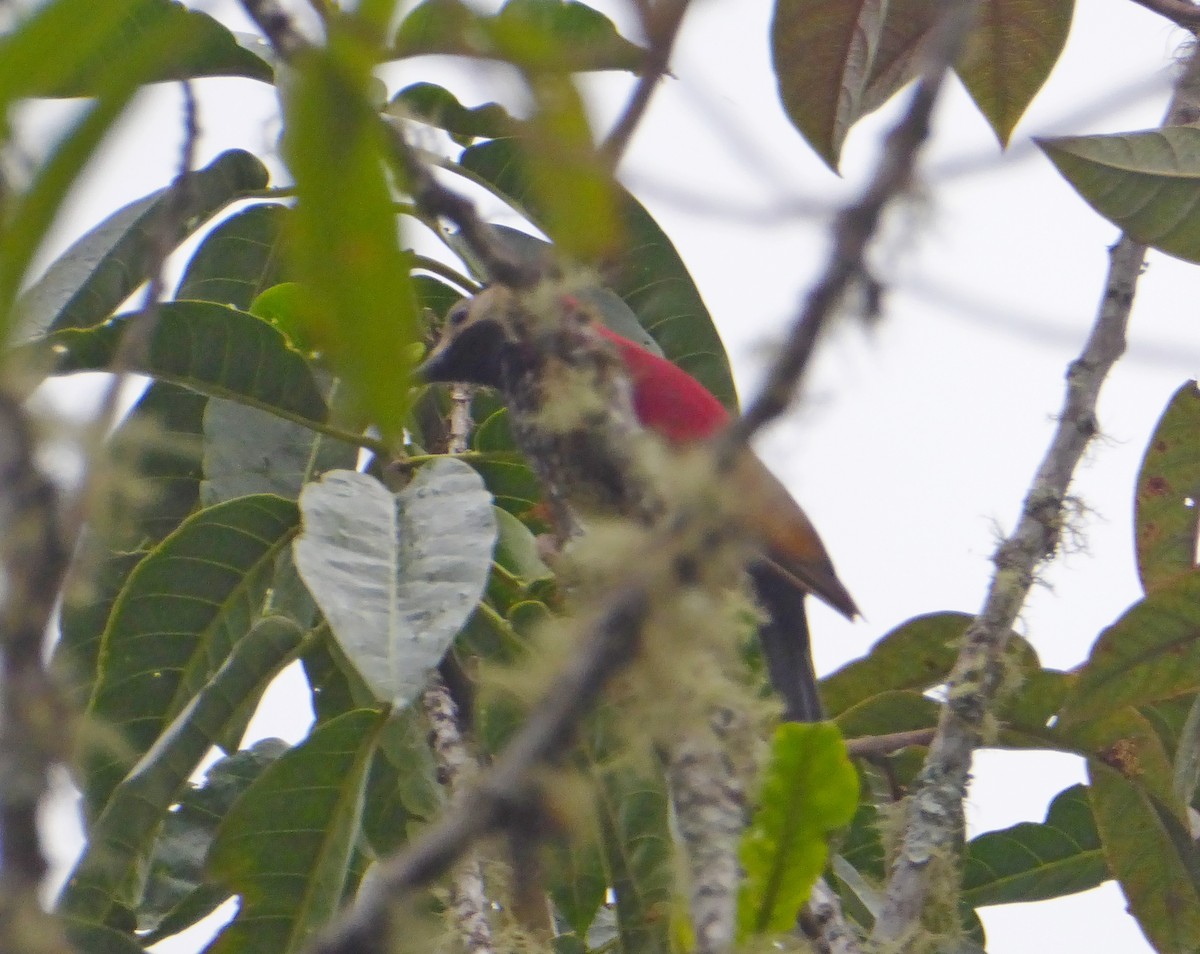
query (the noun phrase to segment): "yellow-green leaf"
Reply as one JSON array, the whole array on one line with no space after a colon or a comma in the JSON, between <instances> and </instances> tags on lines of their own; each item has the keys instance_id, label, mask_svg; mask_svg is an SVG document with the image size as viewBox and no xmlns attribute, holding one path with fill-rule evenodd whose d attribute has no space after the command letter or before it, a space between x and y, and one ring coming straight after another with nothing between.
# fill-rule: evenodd
<instances>
[{"instance_id":1,"label":"yellow-green leaf","mask_svg":"<svg viewBox=\"0 0 1200 954\"><path fill-rule=\"evenodd\" d=\"M743 837L740 854L745 876L739 898L738 922L740 936L789 931L828 859L828 839L831 833L850 824L858 805L859 783L838 729L830 723L807 724L787 723L776 728L771 757L764 778L759 807Z\"/></svg>"}]
</instances>

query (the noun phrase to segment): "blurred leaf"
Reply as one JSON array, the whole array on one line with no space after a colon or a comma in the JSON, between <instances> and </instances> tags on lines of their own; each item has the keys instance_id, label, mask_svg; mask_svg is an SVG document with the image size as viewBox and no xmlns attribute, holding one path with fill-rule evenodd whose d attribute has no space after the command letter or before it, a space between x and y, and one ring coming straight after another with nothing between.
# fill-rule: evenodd
<instances>
[{"instance_id":1,"label":"blurred leaf","mask_svg":"<svg viewBox=\"0 0 1200 954\"><path fill-rule=\"evenodd\" d=\"M963 877L964 899L973 906L1038 901L1064 896L1095 887L1110 877L1085 786L1076 785L1059 793L1051 802L1044 824L1024 822L1003 830L987 832L971 840L967 847Z\"/></svg>"},{"instance_id":2,"label":"blurred leaf","mask_svg":"<svg viewBox=\"0 0 1200 954\"><path fill-rule=\"evenodd\" d=\"M680 256L659 226L632 196L624 193L620 198L621 230L624 236L624 250L605 261L604 284L618 294L635 313L640 323L661 346L663 354L698 380L732 412L737 413L737 398L725 350L701 297ZM498 140L466 149L460 158L463 169L491 184L493 192L540 227L542 211L530 186L528 169L519 147L513 140Z\"/></svg>"},{"instance_id":3,"label":"blurred leaf","mask_svg":"<svg viewBox=\"0 0 1200 954\"><path fill-rule=\"evenodd\" d=\"M202 783L188 787L166 818L150 862L144 898L138 910L138 929L144 942L151 944L184 930L208 915L229 896L229 892L211 883L205 875L206 856L217 827L233 803L261 772L291 747L279 739L263 739L246 749L220 759L207 769Z\"/></svg>"},{"instance_id":4,"label":"blurred leaf","mask_svg":"<svg viewBox=\"0 0 1200 954\"><path fill-rule=\"evenodd\" d=\"M475 138L496 138L511 134L517 122L499 103L491 102L472 108L465 107L449 90L432 83L418 82L401 89L390 101L385 111L398 118L412 118L445 130L460 144L469 145Z\"/></svg>"},{"instance_id":5,"label":"blurred leaf","mask_svg":"<svg viewBox=\"0 0 1200 954\"><path fill-rule=\"evenodd\" d=\"M391 151L387 130L371 100L372 68L379 51L352 27L354 17L331 19L327 45L294 58L290 82L283 97L285 123L281 149L295 182L297 200L289 249L294 253L294 269L308 287L306 326L313 329L317 347L325 353L366 416L379 427L384 439L400 445L408 402L408 374L414 362L409 347L420 340L417 304L410 277L410 261L400 252L391 185L386 168Z\"/></svg>"},{"instance_id":6,"label":"blurred leaf","mask_svg":"<svg viewBox=\"0 0 1200 954\"><path fill-rule=\"evenodd\" d=\"M99 145L141 84L201 53L204 40L193 28L190 16L177 16L173 11L182 8L162 0L113 0L103 5L104 16L97 15L97 5L77 0L56 0L27 18L19 29L0 39L0 115L5 114L13 98L37 91L41 82L51 86L71 79L70 69L83 61L94 67L89 84L95 97L38 168L22 192L8 197L0 240L0 341L9 341L14 304L30 264L53 223L63 201ZM132 34L122 33L127 18L139 27ZM114 36L120 55L113 55Z\"/></svg>"},{"instance_id":7,"label":"blurred leaf","mask_svg":"<svg viewBox=\"0 0 1200 954\"><path fill-rule=\"evenodd\" d=\"M33 338L54 330L91 327L105 321L137 288L152 277L151 271L164 243L172 248L241 194L266 186L268 172L257 158L239 149L223 153L204 168L190 173L182 183L177 182L121 208L71 245L17 301L17 338ZM210 236L196 255L200 256L213 240Z\"/></svg>"},{"instance_id":8,"label":"blurred leaf","mask_svg":"<svg viewBox=\"0 0 1200 954\"><path fill-rule=\"evenodd\" d=\"M1119 882L1129 904L1129 910L1157 951L1184 951L1200 949L1200 856L1191 837L1169 813L1162 812L1146 793L1116 772L1089 760L1089 796L1109 868Z\"/></svg>"},{"instance_id":9,"label":"blurred leaf","mask_svg":"<svg viewBox=\"0 0 1200 954\"><path fill-rule=\"evenodd\" d=\"M105 803L131 763L148 751L165 727L205 684L256 622L276 556L298 530L299 516L295 503L263 494L227 502L192 515L136 566L114 604L103 638L98 679L88 716L121 732L126 751L93 751L85 787L88 804L96 810Z\"/></svg>"},{"instance_id":10,"label":"blurred leaf","mask_svg":"<svg viewBox=\"0 0 1200 954\"><path fill-rule=\"evenodd\" d=\"M218 830L208 861L212 875L241 897L241 910L207 950L212 954L291 954L302 949L336 912L341 903L355 841L358 836L369 767L385 717L375 710L356 710L315 729L307 740L270 765L232 806ZM287 823L280 825L281 806L286 806Z\"/></svg>"},{"instance_id":11,"label":"blurred leaf","mask_svg":"<svg viewBox=\"0 0 1200 954\"><path fill-rule=\"evenodd\" d=\"M283 233L291 214L288 206L272 203L259 203L242 210L226 219L209 232L190 260L174 296L178 300L203 300L231 306L247 312L265 290L285 281L286 265L283 255Z\"/></svg>"},{"instance_id":12,"label":"blurred leaf","mask_svg":"<svg viewBox=\"0 0 1200 954\"><path fill-rule=\"evenodd\" d=\"M145 954L145 948L129 935L114 928L91 922L64 918L63 923L64 932L76 951L84 951L88 954Z\"/></svg>"},{"instance_id":13,"label":"blurred leaf","mask_svg":"<svg viewBox=\"0 0 1200 954\"><path fill-rule=\"evenodd\" d=\"M1200 690L1200 573L1192 573L1156 590L1132 607L1097 639L1066 703L1065 716L1072 722L1081 721L1128 706L1139 705Z\"/></svg>"},{"instance_id":14,"label":"blurred leaf","mask_svg":"<svg viewBox=\"0 0 1200 954\"><path fill-rule=\"evenodd\" d=\"M962 636L974 618L969 613L943 612L920 616L910 620L888 633L875 643L864 657L853 661L821 680L821 696L827 710L834 715L883 691L910 689L925 690L944 681L955 661Z\"/></svg>"},{"instance_id":15,"label":"blurred leaf","mask_svg":"<svg viewBox=\"0 0 1200 954\"><path fill-rule=\"evenodd\" d=\"M204 418L204 480L201 486L201 499L204 506L250 494L270 493L290 499L297 499L303 486L327 471L354 467L359 455L359 447L313 432L308 428L258 409L228 401L214 399L209 401Z\"/></svg>"},{"instance_id":16,"label":"blurred leaf","mask_svg":"<svg viewBox=\"0 0 1200 954\"><path fill-rule=\"evenodd\" d=\"M850 824L858 807L859 782L837 727L828 723L807 724L791 722L776 727L770 760L764 772L758 806L742 839L740 857L744 874L738 901L738 927L741 937L789 932L795 928L797 916L828 860L828 839L833 832Z\"/></svg>"},{"instance_id":17,"label":"blurred leaf","mask_svg":"<svg viewBox=\"0 0 1200 954\"><path fill-rule=\"evenodd\" d=\"M572 0L509 0L495 16L480 15L459 0L426 0L413 9L401 23L392 42L391 57L397 58L431 54L453 54L506 60L528 70L563 72L603 70L639 71L646 52L619 35L611 21L595 9Z\"/></svg>"},{"instance_id":18,"label":"blurred leaf","mask_svg":"<svg viewBox=\"0 0 1200 954\"><path fill-rule=\"evenodd\" d=\"M296 564L342 648L379 700L401 709L416 696L478 602L487 580L497 530L491 500L476 472L463 463L448 458L424 465L405 489L394 495L372 477L351 471L329 472L319 484L309 484L300 496L305 528L295 545Z\"/></svg>"},{"instance_id":19,"label":"blurred leaf","mask_svg":"<svg viewBox=\"0 0 1200 954\"><path fill-rule=\"evenodd\" d=\"M1007 144L1015 126L1058 62L1073 20L1074 0L988 0L981 4L977 20L956 67L959 75L977 105L994 130L1002 146Z\"/></svg>"},{"instance_id":20,"label":"blurred leaf","mask_svg":"<svg viewBox=\"0 0 1200 954\"><path fill-rule=\"evenodd\" d=\"M1190 262L1200 262L1200 218L1190 213L1200 200L1200 127L1176 126L1141 132L1099 136L1065 137L1038 140L1038 145L1089 205L1135 240Z\"/></svg>"},{"instance_id":21,"label":"blurred leaf","mask_svg":"<svg viewBox=\"0 0 1200 954\"><path fill-rule=\"evenodd\" d=\"M64 593L60 636L54 648L54 668L71 688L73 707L81 711L90 699L103 635L114 599L146 549L159 543L197 504L200 478L199 439L206 398L175 385L160 382L151 384L108 442L111 465L118 475L123 500L128 500L127 512L117 507L85 532L73 558L72 583Z\"/></svg>"},{"instance_id":22,"label":"blurred leaf","mask_svg":"<svg viewBox=\"0 0 1200 954\"><path fill-rule=\"evenodd\" d=\"M881 36L888 4L885 0L840 0L834 3L809 0L776 0L770 31L772 60L781 99L790 121L831 169L836 171L845 135L864 113L864 94Z\"/></svg>"},{"instance_id":23,"label":"blurred leaf","mask_svg":"<svg viewBox=\"0 0 1200 954\"><path fill-rule=\"evenodd\" d=\"M66 885L60 901L61 911L68 916L98 921L105 921L121 887L147 855L169 809L237 710L242 699L258 697L299 646L304 634L291 622L273 616L260 621L234 647L214 676L191 698L130 773L116 786L90 830L87 846Z\"/></svg>"},{"instance_id":24,"label":"blurred leaf","mask_svg":"<svg viewBox=\"0 0 1200 954\"><path fill-rule=\"evenodd\" d=\"M1200 502L1200 392L1195 381L1189 381L1176 391L1159 421L1145 451L1139 472L1135 500L1135 532L1138 567L1144 590L1149 593L1192 571L1195 563Z\"/></svg>"},{"instance_id":25,"label":"blurred leaf","mask_svg":"<svg viewBox=\"0 0 1200 954\"><path fill-rule=\"evenodd\" d=\"M20 96L76 97L97 95L102 90L112 60L118 59L150 38L171 35L179 46L176 56L162 61L140 79L142 83L216 76L233 76L272 82L273 71L267 63L240 45L231 32L207 14L186 8L180 3L169 0L138 0L119 4L125 11L115 23L106 23L107 30L96 37L85 56L69 60L52 76L40 70L29 78ZM67 24L57 22L57 32L49 30L48 23L37 38L46 44L42 50L58 50L60 43L68 37ZM71 33L91 31L94 27L97 7L87 3L85 13L71 24ZM80 4L57 4L72 9ZM0 60L7 52L0 46ZM78 30L86 22L88 31Z\"/></svg>"},{"instance_id":26,"label":"blurred leaf","mask_svg":"<svg viewBox=\"0 0 1200 954\"><path fill-rule=\"evenodd\" d=\"M146 366L138 369L160 380L176 383L212 397L227 398L293 419L323 422L328 412L307 360L290 346L281 332L268 323L248 313L209 302L185 301L160 304L150 342ZM48 340L58 359L58 374L109 368L127 322L142 320L140 315L122 315L89 330L69 329L52 334Z\"/></svg>"}]
</instances>

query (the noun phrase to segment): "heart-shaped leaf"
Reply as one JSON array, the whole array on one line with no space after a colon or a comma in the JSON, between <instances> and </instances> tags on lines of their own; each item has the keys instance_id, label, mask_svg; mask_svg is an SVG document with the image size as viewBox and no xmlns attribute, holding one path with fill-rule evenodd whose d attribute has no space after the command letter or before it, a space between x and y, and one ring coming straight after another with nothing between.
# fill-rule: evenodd
<instances>
[{"instance_id":1,"label":"heart-shaped leaf","mask_svg":"<svg viewBox=\"0 0 1200 954\"><path fill-rule=\"evenodd\" d=\"M297 567L325 616L340 646L381 701L404 707L425 685L428 670L437 664L477 604L488 578L497 531L491 498L478 474L465 464L447 458L424 466L405 490L395 495L373 478L353 471L334 471L304 489L300 499L305 529L294 545Z\"/></svg>"}]
</instances>

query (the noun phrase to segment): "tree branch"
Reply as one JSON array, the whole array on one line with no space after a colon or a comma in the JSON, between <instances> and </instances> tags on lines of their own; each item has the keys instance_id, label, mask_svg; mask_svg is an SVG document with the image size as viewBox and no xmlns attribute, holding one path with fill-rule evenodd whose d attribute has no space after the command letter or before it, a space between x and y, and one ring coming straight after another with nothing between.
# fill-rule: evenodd
<instances>
[{"instance_id":1,"label":"tree branch","mask_svg":"<svg viewBox=\"0 0 1200 954\"><path fill-rule=\"evenodd\" d=\"M1125 350L1126 328L1147 249L1124 235L1110 250L1110 263L1095 322L1079 357L1068 366L1066 394L1055 432L1024 501L1015 530L999 546L992 560L996 568L982 610L965 634L958 658L948 679L946 699L927 758L908 802L903 838L887 883L885 904L876 921L871 943L886 949L903 949L916 931L929 890L931 861L953 847L962 833L964 800L973 755L981 740L985 717L994 705L1004 674L1003 657L1011 628L1026 599L1039 566L1054 555L1061 541L1067 492L1075 470L1098 428L1096 410L1100 390L1109 371ZM1177 122L1191 113L1200 61L1193 52L1180 80L1165 123Z\"/></svg>"},{"instance_id":2,"label":"tree branch","mask_svg":"<svg viewBox=\"0 0 1200 954\"><path fill-rule=\"evenodd\" d=\"M936 730L929 728L849 739L845 743L849 754L853 757L870 758L888 755L907 747L929 745Z\"/></svg>"}]
</instances>

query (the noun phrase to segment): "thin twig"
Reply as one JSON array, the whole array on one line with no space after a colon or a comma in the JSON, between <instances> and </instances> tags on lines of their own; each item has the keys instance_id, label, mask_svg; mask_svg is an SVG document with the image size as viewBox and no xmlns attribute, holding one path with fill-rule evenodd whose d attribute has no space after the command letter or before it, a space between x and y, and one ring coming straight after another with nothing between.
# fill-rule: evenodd
<instances>
[{"instance_id":1,"label":"thin twig","mask_svg":"<svg viewBox=\"0 0 1200 954\"><path fill-rule=\"evenodd\" d=\"M609 169L616 169L646 111L654 91L661 80L667 73L671 55L683 19L691 0L662 0L651 8L642 8L642 24L648 45L639 80L623 112L599 150Z\"/></svg>"},{"instance_id":2,"label":"thin twig","mask_svg":"<svg viewBox=\"0 0 1200 954\"><path fill-rule=\"evenodd\" d=\"M845 742L848 753L853 757L866 758L878 757L892 754L904 748L915 746L928 746L932 740L935 732L934 728L928 728L849 739Z\"/></svg>"},{"instance_id":3,"label":"thin twig","mask_svg":"<svg viewBox=\"0 0 1200 954\"><path fill-rule=\"evenodd\" d=\"M879 949L902 950L915 935L929 891L932 861L952 849L963 832L963 804L973 756L982 739L984 722L1003 682L1003 657L1011 628L1023 606L1040 565L1055 554L1061 541L1068 488L1083 454L1098 431L1096 411L1101 385L1126 346L1126 327L1147 249L1124 235L1110 250L1110 263L1095 322L1079 357L1069 365L1063 408L1049 446L1031 484L1014 532L999 545L993 559L996 568L982 610L965 634L958 658L948 679L946 697L935 736L908 803L903 836L888 881L884 906L877 918L871 940ZM1200 61L1194 53L1185 67L1165 123L1180 122L1191 113Z\"/></svg>"},{"instance_id":4,"label":"thin twig","mask_svg":"<svg viewBox=\"0 0 1200 954\"><path fill-rule=\"evenodd\" d=\"M799 387L818 338L834 316L847 289L866 274L865 253L886 207L908 187L919 150L928 136L930 119L945 77L974 20L978 0L960 0L949 8L930 41L924 69L903 118L886 137L882 157L860 199L840 212L833 222L832 248L824 269L809 293L781 353L772 366L762 392L725 435L726 457L746 443L759 428L783 412Z\"/></svg>"}]
</instances>

